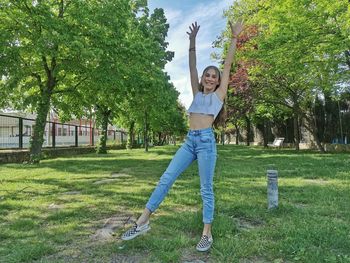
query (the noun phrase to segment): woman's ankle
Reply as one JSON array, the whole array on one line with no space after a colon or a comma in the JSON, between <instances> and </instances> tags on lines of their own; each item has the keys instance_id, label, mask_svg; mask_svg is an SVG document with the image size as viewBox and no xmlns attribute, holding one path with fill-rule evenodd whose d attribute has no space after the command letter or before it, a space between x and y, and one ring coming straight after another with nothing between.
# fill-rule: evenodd
<instances>
[{"instance_id":1,"label":"woman's ankle","mask_svg":"<svg viewBox=\"0 0 350 263\"><path fill-rule=\"evenodd\" d=\"M209 237L210 238L212 237L211 228L211 224L204 224L204 227L202 232L202 236L204 236L204 235Z\"/></svg>"},{"instance_id":2,"label":"woman's ankle","mask_svg":"<svg viewBox=\"0 0 350 263\"><path fill-rule=\"evenodd\" d=\"M136 224L139 226L141 226L146 224L150 221L148 220L137 220Z\"/></svg>"},{"instance_id":3,"label":"woman's ankle","mask_svg":"<svg viewBox=\"0 0 350 263\"><path fill-rule=\"evenodd\" d=\"M148 222L146 221L149 221L149 217L143 214L137 219L136 224L138 225L142 225Z\"/></svg>"},{"instance_id":4,"label":"woman's ankle","mask_svg":"<svg viewBox=\"0 0 350 263\"><path fill-rule=\"evenodd\" d=\"M149 222L149 219L151 215L150 211L146 208L143 212L141 216L140 216L138 220L137 218L136 224L139 226L141 226L148 223L146 222Z\"/></svg>"}]
</instances>

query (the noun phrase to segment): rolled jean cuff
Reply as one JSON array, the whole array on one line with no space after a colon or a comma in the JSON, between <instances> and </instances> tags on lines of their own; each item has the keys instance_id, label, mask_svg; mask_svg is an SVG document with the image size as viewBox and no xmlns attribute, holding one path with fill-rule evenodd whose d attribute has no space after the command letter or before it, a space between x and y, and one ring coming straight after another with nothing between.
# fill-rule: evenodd
<instances>
[{"instance_id":1,"label":"rolled jean cuff","mask_svg":"<svg viewBox=\"0 0 350 263\"><path fill-rule=\"evenodd\" d=\"M157 208L152 207L148 204L146 204L146 207L152 214Z\"/></svg>"},{"instance_id":2,"label":"rolled jean cuff","mask_svg":"<svg viewBox=\"0 0 350 263\"><path fill-rule=\"evenodd\" d=\"M204 219L203 218L203 223L206 224L212 224L213 220L212 218L212 220Z\"/></svg>"}]
</instances>

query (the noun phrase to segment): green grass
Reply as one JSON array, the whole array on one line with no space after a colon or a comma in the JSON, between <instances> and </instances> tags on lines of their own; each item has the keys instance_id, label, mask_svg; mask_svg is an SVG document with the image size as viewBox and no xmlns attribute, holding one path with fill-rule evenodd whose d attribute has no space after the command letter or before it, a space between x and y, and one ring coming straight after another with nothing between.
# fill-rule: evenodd
<instances>
[{"instance_id":1,"label":"green grass","mask_svg":"<svg viewBox=\"0 0 350 263\"><path fill-rule=\"evenodd\" d=\"M0 166L0 262L179 262L199 260L212 262L350 262L350 154L322 154L306 151L297 153L293 150L266 150L259 147L230 146L218 146L218 159L215 178L215 189L216 207L213 227L214 245L209 253L195 252L195 246L200 237L202 228L201 201L196 162L179 177L165 200L152 218L151 229L147 234L129 242L123 242L118 238L125 229L117 228L114 239L104 242L93 241L92 235L103 226L105 219L120 214L139 216L147 200L177 148L172 146L150 148L149 154L140 149L129 151L125 150L111 151L106 157L93 154L47 160L36 166L9 164ZM279 173L279 208L271 211L267 211L266 170L274 167ZM99 180L109 178L113 171L130 175L106 184L93 184ZM74 195L65 194L71 191L79 191Z\"/></svg>"}]
</instances>

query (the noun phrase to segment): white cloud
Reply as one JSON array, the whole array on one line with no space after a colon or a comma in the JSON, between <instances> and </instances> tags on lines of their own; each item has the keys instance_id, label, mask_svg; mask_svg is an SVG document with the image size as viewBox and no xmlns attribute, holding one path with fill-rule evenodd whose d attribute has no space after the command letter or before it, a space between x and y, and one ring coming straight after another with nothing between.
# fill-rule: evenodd
<instances>
[{"instance_id":1,"label":"white cloud","mask_svg":"<svg viewBox=\"0 0 350 263\"><path fill-rule=\"evenodd\" d=\"M186 85L189 81L189 77L185 76L186 77L180 77L173 81L174 86L179 87L178 90L181 94L188 94L188 92L185 87L186 87Z\"/></svg>"},{"instance_id":2,"label":"white cloud","mask_svg":"<svg viewBox=\"0 0 350 263\"><path fill-rule=\"evenodd\" d=\"M165 9L164 10L168 23L170 21L172 21L172 23L178 23L179 20L181 20L182 14L183 12L181 10Z\"/></svg>"}]
</instances>

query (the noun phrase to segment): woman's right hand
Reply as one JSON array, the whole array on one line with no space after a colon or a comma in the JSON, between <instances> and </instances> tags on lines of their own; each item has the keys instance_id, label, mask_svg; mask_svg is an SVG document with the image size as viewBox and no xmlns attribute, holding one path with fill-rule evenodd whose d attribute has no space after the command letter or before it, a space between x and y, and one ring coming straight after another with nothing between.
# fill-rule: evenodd
<instances>
[{"instance_id":1,"label":"woman's right hand","mask_svg":"<svg viewBox=\"0 0 350 263\"><path fill-rule=\"evenodd\" d=\"M193 22L191 26L189 26L190 32L186 32L189 36L190 41L191 39L195 39L200 27L199 24L198 26L196 21L194 24Z\"/></svg>"}]
</instances>

